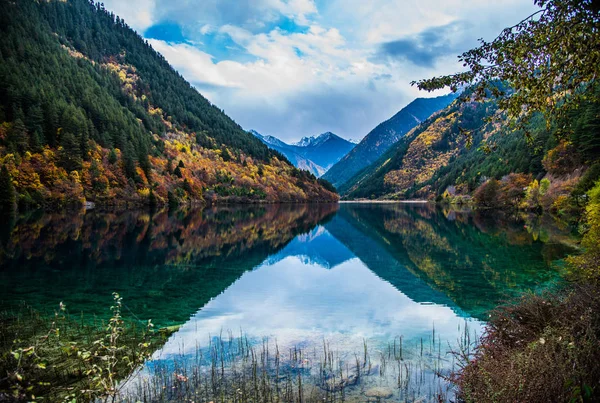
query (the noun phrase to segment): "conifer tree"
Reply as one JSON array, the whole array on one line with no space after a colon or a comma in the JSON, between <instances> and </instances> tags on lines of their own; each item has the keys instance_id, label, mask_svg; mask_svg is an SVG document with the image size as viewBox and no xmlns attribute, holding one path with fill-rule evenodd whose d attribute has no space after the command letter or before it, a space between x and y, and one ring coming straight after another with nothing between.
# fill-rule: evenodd
<instances>
[{"instance_id":1,"label":"conifer tree","mask_svg":"<svg viewBox=\"0 0 600 403\"><path fill-rule=\"evenodd\" d=\"M80 145L73 134L69 133L63 133L60 140L59 161L62 167L68 172L69 172L81 169L82 160L81 159L81 152Z\"/></svg>"},{"instance_id":2,"label":"conifer tree","mask_svg":"<svg viewBox=\"0 0 600 403\"><path fill-rule=\"evenodd\" d=\"M118 158L117 154L114 148L112 148L109 153L108 156L108 162L112 164L114 164L117 162Z\"/></svg>"},{"instance_id":3,"label":"conifer tree","mask_svg":"<svg viewBox=\"0 0 600 403\"><path fill-rule=\"evenodd\" d=\"M155 209L157 207L158 203L156 196L152 188L150 188L149 197L149 205L151 209Z\"/></svg>"}]
</instances>

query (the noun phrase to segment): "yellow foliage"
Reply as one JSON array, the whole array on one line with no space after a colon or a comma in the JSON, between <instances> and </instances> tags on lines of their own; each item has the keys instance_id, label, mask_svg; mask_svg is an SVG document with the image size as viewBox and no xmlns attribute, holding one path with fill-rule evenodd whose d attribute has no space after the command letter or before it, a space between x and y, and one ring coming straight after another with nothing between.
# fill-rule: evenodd
<instances>
[{"instance_id":1,"label":"yellow foliage","mask_svg":"<svg viewBox=\"0 0 600 403\"><path fill-rule=\"evenodd\" d=\"M78 172L76 171L71 171L69 175L69 179L70 178L72 182L79 184L81 183L80 178L80 176Z\"/></svg>"},{"instance_id":2,"label":"yellow foliage","mask_svg":"<svg viewBox=\"0 0 600 403\"><path fill-rule=\"evenodd\" d=\"M454 122L456 113L450 115L439 117L425 130L416 137L411 143L403 159L402 163L403 169L390 171L384 176L384 182L398 191L403 192L415 184L423 183L430 179L439 168L446 165L451 157L459 152L456 147L450 147L449 151L445 153L440 153L436 152L432 149L432 145L441 140L444 135Z\"/></svg>"}]
</instances>

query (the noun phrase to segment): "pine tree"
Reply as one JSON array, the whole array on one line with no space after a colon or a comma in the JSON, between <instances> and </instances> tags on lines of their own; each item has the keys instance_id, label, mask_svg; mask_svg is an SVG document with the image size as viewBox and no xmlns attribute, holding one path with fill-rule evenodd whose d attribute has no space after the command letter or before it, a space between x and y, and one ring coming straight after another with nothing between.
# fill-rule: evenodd
<instances>
[{"instance_id":1,"label":"pine tree","mask_svg":"<svg viewBox=\"0 0 600 403\"><path fill-rule=\"evenodd\" d=\"M30 143L30 147L32 151L36 152L40 152L42 149L45 142L43 137L43 133L40 129L36 129L32 134L31 136Z\"/></svg>"},{"instance_id":2,"label":"pine tree","mask_svg":"<svg viewBox=\"0 0 600 403\"><path fill-rule=\"evenodd\" d=\"M112 164L114 164L117 162L118 158L117 154L114 148L112 148L109 153L108 156L108 162Z\"/></svg>"},{"instance_id":3,"label":"pine tree","mask_svg":"<svg viewBox=\"0 0 600 403\"><path fill-rule=\"evenodd\" d=\"M221 155L224 161L227 162L231 160L232 158L227 148L224 148Z\"/></svg>"},{"instance_id":4,"label":"pine tree","mask_svg":"<svg viewBox=\"0 0 600 403\"><path fill-rule=\"evenodd\" d=\"M134 148L131 142L127 142L127 144L123 153L123 157L124 165L125 175L129 178L135 179L137 175L136 174L136 168L134 156Z\"/></svg>"},{"instance_id":5,"label":"pine tree","mask_svg":"<svg viewBox=\"0 0 600 403\"><path fill-rule=\"evenodd\" d=\"M17 118L13 123L12 129L9 131L9 135L7 140L9 151L23 153L27 150L29 144L27 130L25 125L21 119Z\"/></svg>"},{"instance_id":6,"label":"pine tree","mask_svg":"<svg viewBox=\"0 0 600 403\"><path fill-rule=\"evenodd\" d=\"M168 191L167 197L168 199L168 204L169 208L175 208L179 206L179 200L172 191Z\"/></svg>"},{"instance_id":7,"label":"pine tree","mask_svg":"<svg viewBox=\"0 0 600 403\"><path fill-rule=\"evenodd\" d=\"M81 169L82 164L80 144L76 139L74 135L70 133L63 133L60 140L59 159L60 165L68 172L75 171Z\"/></svg>"},{"instance_id":8,"label":"pine tree","mask_svg":"<svg viewBox=\"0 0 600 403\"><path fill-rule=\"evenodd\" d=\"M184 190L188 193L188 195L192 196L193 192L193 189L190 182L189 182L187 178L185 178L182 186Z\"/></svg>"}]
</instances>

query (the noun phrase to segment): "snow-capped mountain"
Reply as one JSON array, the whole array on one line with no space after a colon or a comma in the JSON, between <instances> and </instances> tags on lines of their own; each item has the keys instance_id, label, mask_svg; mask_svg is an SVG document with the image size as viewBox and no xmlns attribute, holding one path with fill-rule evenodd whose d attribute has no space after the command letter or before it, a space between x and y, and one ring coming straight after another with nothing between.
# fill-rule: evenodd
<instances>
[{"instance_id":1,"label":"snow-capped mountain","mask_svg":"<svg viewBox=\"0 0 600 403\"><path fill-rule=\"evenodd\" d=\"M267 135L263 135L254 130L250 130L249 132L260 139L267 145L283 154L298 168L308 170L318 177L322 176L327 170L353 149L356 144L340 137L331 132L327 132L316 136L302 138L299 142L292 144L288 144L273 136Z\"/></svg>"},{"instance_id":2,"label":"snow-capped mountain","mask_svg":"<svg viewBox=\"0 0 600 403\"><path fill-rule=\"evenodd\" d=\"M299 142L292 144L301 147L315 147L328 141L335 138L343 140L338 136L331 132L326 132L317 136L303 137Z\"/></svg>"}]
</instances>

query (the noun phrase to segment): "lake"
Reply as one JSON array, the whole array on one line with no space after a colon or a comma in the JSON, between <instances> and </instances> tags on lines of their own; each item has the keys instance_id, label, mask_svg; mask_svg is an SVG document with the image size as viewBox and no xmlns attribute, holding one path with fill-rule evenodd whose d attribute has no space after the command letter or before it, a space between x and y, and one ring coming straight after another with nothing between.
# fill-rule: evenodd
<instances>
[{"instance_id":1,"label":"lake","mask_svg":"<svg viewBox=\"0 0 600 403\"><path fill-rule=\"evenodd\" d=\"M561 258L574 251L570 229L549 217L516 217L504 213L441 208L426 204L312 204L300 205L233 206L151 213L140 211L110 212L94 211L66 214L33 214L5 224L0 235L0 287L4 309L23 301L39 310L52 312L62 300L72 315L102 319L110 316L111 292L119 292L124 300L124 315L133 320L151 320L158 326L182 325L145 366L123 385L128 396L146 392L157 378L177 390L169 374L186 374L183 381L202 386L203 371L214 371L215 359L221 360L222 373L245 374L242 362L256 366L253 356L260 356L264 376L307 396L329 399L332 395L350 402L389 398L400 401L432 401L440 391L448 400L453 394L437 373L448 373L456 363L451 351L474 342L483 330L490 311L499 304L528 291L540 291L561 283ZM180 400L172 393L167 400Z\"/></svg>"}]
</instances>

